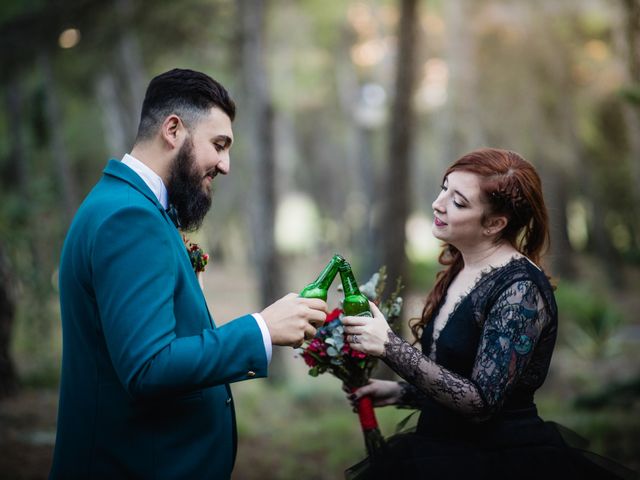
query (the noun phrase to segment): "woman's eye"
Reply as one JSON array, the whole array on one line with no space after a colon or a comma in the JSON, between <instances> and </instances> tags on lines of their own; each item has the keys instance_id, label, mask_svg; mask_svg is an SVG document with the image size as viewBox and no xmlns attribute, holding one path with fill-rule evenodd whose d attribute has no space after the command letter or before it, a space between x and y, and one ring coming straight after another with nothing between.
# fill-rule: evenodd
<instances>
[{"instance_id":1,"label":"woman's eye","mask_svg":"<svg viewBox=\"0 0 640 480\"><path fill-rule=\"evenodd\" d=\"M447 191L447 186L444 184L443 183L440 187L442 191Z\"/></svg>"}]
</instances>

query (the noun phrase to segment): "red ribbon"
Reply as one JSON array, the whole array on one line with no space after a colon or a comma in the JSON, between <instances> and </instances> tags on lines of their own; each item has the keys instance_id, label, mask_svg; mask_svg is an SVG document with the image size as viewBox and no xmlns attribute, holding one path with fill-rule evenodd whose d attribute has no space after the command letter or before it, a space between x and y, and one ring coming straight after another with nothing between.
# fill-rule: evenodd
<instances>
[{"instance_id":1,"label":"red ribbon","mask_svg":"<svg viewBox=\"0 0 640 480\"><path fill-rule=\"evenodd\" d=\"M358 399L357 404L358 415L363 431L372 430L378 428L378 424L376 419L372 400L370 396L364 396Z\"/></svg>"}]
</instances>

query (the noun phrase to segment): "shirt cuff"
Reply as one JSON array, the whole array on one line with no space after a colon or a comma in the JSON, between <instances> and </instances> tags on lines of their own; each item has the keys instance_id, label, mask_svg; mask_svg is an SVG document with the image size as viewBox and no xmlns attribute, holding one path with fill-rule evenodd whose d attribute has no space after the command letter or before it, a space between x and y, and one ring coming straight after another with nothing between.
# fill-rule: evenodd
<instances>
[{"instance_id":1,"label":"shirt cuff","mask_svg":"<svg viewBox=\"0 0 640 480\"><path fill-rule=\"evenodd\" d=\"M269 365L271 361L272 355L272 345L270 333L264 320L260 313L254 313L252 315L256 321L261 331L263 339L267 360L267 364Z\"/></svg>"}]
</instances>

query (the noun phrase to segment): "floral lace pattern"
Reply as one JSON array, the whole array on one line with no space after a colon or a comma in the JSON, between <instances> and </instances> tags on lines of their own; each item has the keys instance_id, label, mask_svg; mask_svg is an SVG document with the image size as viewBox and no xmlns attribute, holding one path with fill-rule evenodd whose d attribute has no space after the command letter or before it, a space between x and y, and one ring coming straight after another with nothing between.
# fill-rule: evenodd
<instances>
[{"instance_id":1,"label":"floral lace pattern","mask_svg":"<svg viewBox=\"0 0 640 480\"><path fill-rule=\"evenodd\" d=\"M409 382L401 381L397 383L399 383L401 389L399 406L406 408L414 408L419 409L424 402L427 396L423 392L413 385L408 383Z\"/></svg>"},{"instance_id":2,"label":"floral lace pattern","mask_svg":"<svg viewBox=\"0 0 640 480\"><path fill-rule=\"evenodd\" d=\"M461 375L438 363L438 352L430 358L390 331L382 359L414 388L403 387L402 404L413 405L420 403L421 393L466 416L480 420L488 417L500 409L506 399L515 392L533 393L542 383L547 373L556 336L557 313L551 287L543 274L525 258L513 260L504 266L488 272L480 278L476 285L461 302L470 302L470 308L463 312L472 312L472 321L480 331L473 364L469 375ZM462 315L463 309L455 308L451 315Z\"/></svg>"}]
</instances>

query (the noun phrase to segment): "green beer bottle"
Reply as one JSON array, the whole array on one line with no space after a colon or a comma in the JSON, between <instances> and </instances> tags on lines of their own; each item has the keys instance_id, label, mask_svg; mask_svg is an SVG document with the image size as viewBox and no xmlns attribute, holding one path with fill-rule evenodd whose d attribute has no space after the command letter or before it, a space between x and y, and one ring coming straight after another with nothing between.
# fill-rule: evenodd
<instances>
[{"instance_id":1,"label":"green beer bottle","mask_svg":"<svg viewBox=\"0 0 640 480\"><path fill-rule=\"evenodd\" d=\"M372 317L369 306L369 301L366 296L361 293L349 263L344 259L339 266L339 270L344 292L343 310L346 316L363 316Z\"/></svg>"},{"instance_id":2,"label":"green beer bottle","mask_svg":"<svg viewBox=\"0 0 640 480\"><path fill-rule=\"evenodd\" d=\"M328 290L338 272L339 265L346 260L341 255L335 254L320 274L315 281L304 287L299 296L306 298L318 298L326 301L327 299Z\"/></svg>"}]
</instances>

